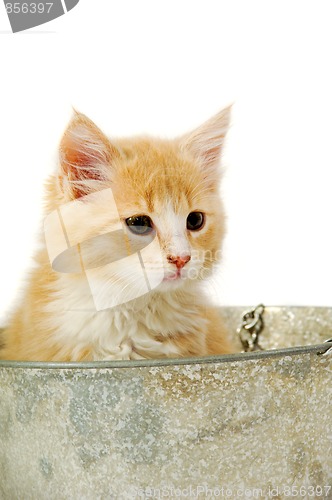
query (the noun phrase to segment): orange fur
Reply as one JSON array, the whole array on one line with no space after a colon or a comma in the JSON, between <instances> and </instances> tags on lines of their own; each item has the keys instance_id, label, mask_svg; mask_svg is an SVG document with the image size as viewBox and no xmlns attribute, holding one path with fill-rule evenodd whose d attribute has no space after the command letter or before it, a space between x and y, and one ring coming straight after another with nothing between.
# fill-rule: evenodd
<instances>
[{"instance_id":1,"label":"orange fur","mask_svg":"<svg viewBox=\"0 0 332 500\"><path fill-rule=\"evenodd\" d=\"M223 329L218 315L208 302L200 288L202 273L209 274L217 261L224 230L224 215L218 192L220 173L218 165L231 110L226 109L191 133L172 141L148 138L110 140L84 115L76 112L60 143L60 165L46 184L46 215L74 200L85 203L85 220L78 212L70 222L70 230L80 242L105 233L105 227L112 231L112 216L102 191L111 188L128 246L126 218L136 215L148 215L153 222L161 249L165 273L175 272L175 264L169 259L169 255L189 254L190 260L179 272L178 280L163 282L160 286L146 294L108 309L97 311L93 310L93 302L88 294L84 272L59 273L52 269L43 236L36 257L36 267L30 274L22 300L13 312L9 323L3 334L5 347L0 352L1 359L76 361L103 359L131 359L157 357L177 357L227 353L235 350ZM136 286L135 277L119 262L119 274L115 276L100 271L99 277L109 296L120 294ZM186 218L192 211L205 213L205 223L201 230L191 231L186 228ZM103 263L112 250L92 245L89 258L92 264ZM154 253L147 254L147 265L157 266ZM115 260L122 242L120 235L112 252ZM98 193L97 199L86 197L92 193ZM190 278L190 271L195 275L195 279Z\"/></svg>"}]
</instances>

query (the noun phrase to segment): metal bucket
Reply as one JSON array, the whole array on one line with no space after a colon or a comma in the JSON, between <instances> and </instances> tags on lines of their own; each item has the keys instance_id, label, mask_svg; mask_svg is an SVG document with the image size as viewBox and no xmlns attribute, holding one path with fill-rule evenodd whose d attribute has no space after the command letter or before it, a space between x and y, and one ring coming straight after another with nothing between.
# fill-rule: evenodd
<instances>
[{"instance_id":1,"label":"metal bucket","mask_svg":"<svg viewBox=\"0 0 332 500\"><path fill-rule=\"evenodd\" d=\"M265 327L260 338L260 344L266 351L214 357L175 360L123 361L83 363L40 363L0 361L0 500L70 499L114 499L179 497L204 498L288 498L332 497L332 356L328 352L331 345L323 342L332 336L332 309L299 307L271 307L264 310ZM219 313L235 333L244 309L239 307L223 307Z\"/></svg>"}]
</instances>

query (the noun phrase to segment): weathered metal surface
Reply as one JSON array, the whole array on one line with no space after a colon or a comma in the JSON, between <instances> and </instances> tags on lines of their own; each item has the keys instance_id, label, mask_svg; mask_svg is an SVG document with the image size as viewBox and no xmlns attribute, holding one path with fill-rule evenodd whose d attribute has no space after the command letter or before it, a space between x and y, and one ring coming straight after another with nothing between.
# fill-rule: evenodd
<instances>
[{"instance_id":1,"label":"weathered metal surface","mask_svg":"<svg viewBox=\"0 0 332 500\"><path fill-rule=\"evenodd\" d=\"M322 498L332 498L332 446L332 356L321 354L328 349L321 343L332 335L332 310L323 308L266 308L265 327L260 344L270 348L314 344L320 346L187 360L167 360L66 364L0 362L0 499L10 500L69 499L130 499L138 496L149 498L185 496L203 498L253 496L260 498L287 498L302 487L302 498L310 498L322 488ZM239 323L243 308L223 308L221 312L234 332Z\"/></svg>"}]
</instances>

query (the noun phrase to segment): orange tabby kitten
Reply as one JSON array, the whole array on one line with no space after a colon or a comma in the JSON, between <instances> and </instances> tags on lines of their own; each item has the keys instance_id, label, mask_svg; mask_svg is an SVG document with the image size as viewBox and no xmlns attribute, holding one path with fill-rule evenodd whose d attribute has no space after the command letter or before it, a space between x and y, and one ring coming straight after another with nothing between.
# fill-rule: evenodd
<instances>
[{"instance_id":1,"label":"orange tabby kitten","mask_svg":"<svg viewBox=\"0 0 332 500\"><path fill-rule=\"evenodd\" d=\"M32 271L23 297L4 332L4 348L0 353L1 359L56 361L104 360L179 357L227 353L235 350L226 335L217 312L209 305L200 286L204 277L209 274L217 260L224 231L224 218L218 190L220 176L219 161L230 118L229 107L189 134L174 140L161 140L148 137L124 140L109 140L87 116L75 112L61 142L59 168L48 180L45 227L41 247L36 256L37 267Z\"/></svg>"}]
</instances>

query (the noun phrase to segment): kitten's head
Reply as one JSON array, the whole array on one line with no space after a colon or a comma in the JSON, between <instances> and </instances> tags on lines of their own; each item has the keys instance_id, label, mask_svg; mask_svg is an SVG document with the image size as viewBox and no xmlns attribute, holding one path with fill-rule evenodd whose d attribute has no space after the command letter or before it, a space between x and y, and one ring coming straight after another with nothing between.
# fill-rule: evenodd
<instances>
[{"instance_id":1,"label":"kitten's head","mask_svg":"<svg viewBox=\"0 0 332 500\"><path fill-rule=\"evenodd\" d=\"M206 276L217 260L224 231L224 217L218 191L220 176L219 161L230 118L230 108L226 108L194 131L174 140L162 140L150 138L140 138L120 140L108 139L91 120L79 113L75 113L63 137L60 147L60 165L56 179L56 194L53 198L53 208L59 208L65 220L69 242L74 248L79 242L78 253L84 248L85 255L80 255L80 265L94 273L93 281L107 294L123 294L118 303L137 297L150 290L166 291L178 289ZM141 277L151 282L146 291Z\"/></svg>"}]
</instances>

